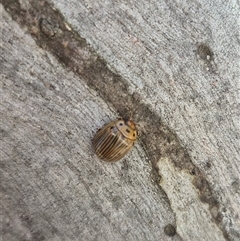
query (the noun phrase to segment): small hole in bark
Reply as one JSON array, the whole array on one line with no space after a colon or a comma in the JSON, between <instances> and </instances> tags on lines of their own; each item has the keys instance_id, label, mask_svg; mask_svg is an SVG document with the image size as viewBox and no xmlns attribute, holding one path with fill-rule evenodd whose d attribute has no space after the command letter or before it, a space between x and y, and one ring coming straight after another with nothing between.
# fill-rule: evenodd
<instances>
[{"instance_id":1,"label":"small hole in bark","mask_svg":"<svg viewBox=\"0 0 240 241\"><path fill-rule=\"evenodd\" d=\"M198 51L197 49L199 55L202 59L210 61L211 59L212 61L213 55L213 54L209 47L208 46L204 44L200 44L198 47Z\"/></svg>"},{"instance_id":2,"label":"small hole in bark","mask_svg":"<svg viewBox=\"0 0 240 241\"><path fill-rule=\"evenodd\" d=\"M176 230L174 226L171 224L169 224L165 226L164 231L166 235L170 236L174 236L176 234Z\"/></svg>"}]
</instances>

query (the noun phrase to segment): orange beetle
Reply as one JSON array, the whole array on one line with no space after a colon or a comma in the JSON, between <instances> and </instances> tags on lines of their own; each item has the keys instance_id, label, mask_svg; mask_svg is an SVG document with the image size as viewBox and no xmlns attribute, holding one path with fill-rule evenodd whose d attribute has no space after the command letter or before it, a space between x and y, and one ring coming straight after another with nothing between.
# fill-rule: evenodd
<instances>
[{"instance_id":1,"label":"orange beetle","mask_svg":"<svg viewBox=\"0 0 240 241\"><path fill-rule=\"evenodd\" d=\"M96 134L93 139L93 147L95 152L99 158L105 161L110 162L115 162L121 159L133 146L137 139L137 131L135 123L131 119L127 120L120 119L111 122L101 128Z\"/></svg>"}]
</instances>

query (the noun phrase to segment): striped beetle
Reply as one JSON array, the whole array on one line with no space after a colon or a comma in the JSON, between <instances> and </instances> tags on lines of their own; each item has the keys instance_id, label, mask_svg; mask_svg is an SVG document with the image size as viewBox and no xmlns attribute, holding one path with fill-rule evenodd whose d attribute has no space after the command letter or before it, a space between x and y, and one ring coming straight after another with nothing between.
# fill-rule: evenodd
<instances>
[{"instance_id":1,"label":"striped beetle","mask_svg":"<svg viewBox=\"0 0 240 241\"><path fill-rule=\"evenodd\" d=\"M95 152L99 158L107 162L115 162L121 159L132 147L136 141L137 137L137 130L136 125L131 119L127 120L121 118L111 122L102 127L96 134L93 139L93 147Z\"/></svg>"}]
</instances>

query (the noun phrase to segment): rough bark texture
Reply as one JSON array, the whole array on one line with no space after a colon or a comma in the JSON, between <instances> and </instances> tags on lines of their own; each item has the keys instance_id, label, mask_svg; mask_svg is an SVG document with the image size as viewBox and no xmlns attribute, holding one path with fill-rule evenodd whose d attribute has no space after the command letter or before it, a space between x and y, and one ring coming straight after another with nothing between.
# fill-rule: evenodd
<instances>
[{"instance_id":1,"label":"rough bark texture","mask_svg":"<svg viewBox=\"0 0 240 241\"><path fill-rule=\"evenodd\" d=\"M238 32L239 6L237 2L204 1L169 2L149 0L125 1L83 1L71 0L33 1L27 0L17 1L1 0L1 144L1 240L177 240L240 240L240 164L239 151L240 127L239 122L240 106L239 37ZM132 151L118 163L110 164L101 162L92 151L91 140L97 129L107 122L121 116L129 116L131 112L141 131L139 141Z\"/></svg>"}]
</instances>

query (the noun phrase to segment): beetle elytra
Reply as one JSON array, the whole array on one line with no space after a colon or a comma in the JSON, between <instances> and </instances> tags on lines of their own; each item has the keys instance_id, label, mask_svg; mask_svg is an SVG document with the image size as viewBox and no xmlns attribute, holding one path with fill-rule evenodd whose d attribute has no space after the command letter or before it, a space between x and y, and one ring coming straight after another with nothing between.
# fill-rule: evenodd
<instances>
[{"instance_id":1,"label":"beetle elytra","mask_svg":"<svg viewBox=\"0 0 240 241\"><path fill-rule=\"evenodd\" d=\"M105 161L110 162L115 162L122 158L133 146L137 139L137 131L135 123L131 119L129 120L120 119L111 122L101 128L96 134L93 139L93 147L95 152L99 158Z\"/></svg>"}]
</instances>

